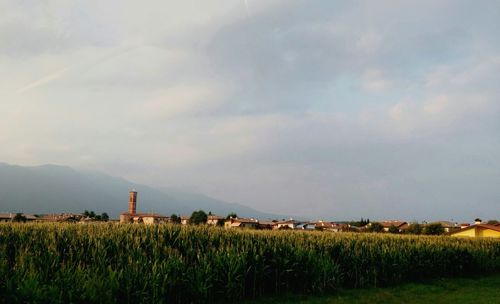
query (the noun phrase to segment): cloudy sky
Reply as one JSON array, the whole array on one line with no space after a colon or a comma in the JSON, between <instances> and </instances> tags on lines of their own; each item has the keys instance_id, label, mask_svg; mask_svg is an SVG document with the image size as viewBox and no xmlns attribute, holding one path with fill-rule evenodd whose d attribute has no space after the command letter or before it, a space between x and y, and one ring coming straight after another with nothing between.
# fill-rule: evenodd
<instances>
[{"instance_id":1,"label":"cloudy sky","mask_svg":"<svg viewBox=\"0 0 500 304\"><path fill-rule=\"evenodd\" d=\"M181 187L269 212L294 214L315 218L346 219L364 217L375 219L388 218L462 220L500 218L500 1L294 1L290 0L130 1L0 0L0 161L23 165L56 164L100 171L157 187Z\"/></svg>"}]
</instances>

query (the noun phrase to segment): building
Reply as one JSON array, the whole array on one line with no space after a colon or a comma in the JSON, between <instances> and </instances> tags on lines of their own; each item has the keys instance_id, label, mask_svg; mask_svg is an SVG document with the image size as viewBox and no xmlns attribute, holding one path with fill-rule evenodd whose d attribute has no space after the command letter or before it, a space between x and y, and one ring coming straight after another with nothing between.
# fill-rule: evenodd
<instances>
[{"instance_id":1,"label":"building","mask_svg":"<svg viewBox=\"0 0 500 304\"><path fill-rule=\"evenodd\" d=\"M40 217L39 220L43 222L67 222L72 223L80 221L83 217L81 214L65 213L61 213L59 214L47 214Z\"/></svg>"},{"instance_id":2,"label":"building","mask_svg":"<svg viewBox=\"0 0 500 304\"><path fill-rule=\"evenodd\" d=\"M215 215L208 215L207 219L207 223L208 225L212 225L216 226L220 223L222 223L225 219L224 217Z\"/></svg>"},{"instance_id":3,"label":"building","mask_svg":"<svg viewBox=\"0 0 500 304\"><path fill-rule=\"evenodd\" d=\"M287 220L281 221L276 223L276 229L296 229L300 222L296 221L292 219Z\"/></svg>"},{"instance_id":4,"label":"building","mask_svg":"<svg viewBox=\"0 0 500 304\"><path fill-rule=\"evenodd\" d=\"M439 222L435 222L432 224L437 224L435 223L441 224L444 229L444 230L446 233L461 229L458 223L456 223L449 221L437 221Z\"/></svg>"},{"instance_id":5,"label":"building","mask_svg":"<svg viewBox=\"0 0 500 304\"><path fill-rule=\"evenodd\" d=\"M166 223L169 221L169 217L158 214L152 213L136 213L137 201L137 191L130 191L129 194L128 211L124 213L120 214L120 223L142 223L150 225L157 224Z\"/></svg>"},{"instance_id":6,"label":"building","mask_svg":"<svg viewBox=\"0 0 500 304\"><path fill-rule=\"evenodd\" d=\"M316 224L314 223L301 223L296 226L296 229L301 230L303 230L312 231L316 229Z\"/></svg>"},{"instance_id":7,"label":"building","mask_svg":"<svg viewBox=\"0 0 500 304\"><path fill-rule=\"evenodd\" d=\"M387 221L383 221L379 223L383 226L383 230L386 232L388 232L391 227L392 226L396 227L400 233L401 232L409 227L408 223L404 221L394 220L391 220Z\"/></svg>"},{"instance_id":8,"label":"building","mask_svg":"<svg viewBox=\"0 0 500 304\"><path fill-rule=\"evenodd\" d=\"M226 220L224 224L225 229L240 228L244 228L257 229L259 226L259 222L257 219L249 218L251 219L241 218L231 218L227 220Z\"/></svg>"},{"instance_id":9,"label":"building","mask_svg":"<svg viewBox=\"0 0 500 304\"><path fill-rule=\"evenodd\" d=\"M471 225L468 223L461 223L460 225L460 229L463 229L468 227Z\"/></svg>"},{"instance_id":10,"label":"building","mask_svg":"<svg viewBox=\"0 0 500 304\"><path fill-rule=\"evenodd\" d=\"M181 223L182 225L186 225L189 224L190 218L190 216L188 215L181 215Z\"/></svg>"},{"instance_id":11,"label":"building","mask_svg":"<svg viewBox=\"0 0 500 304\"><path fill-rule=\"evenodd\" d=\"M149 225L167 223L169 222L169 217L158 214L150 213L136 213L132 215L126 215L124 214L120 215L120 223L141 223Z\"/></svg>"},{"instance_id":12,"label":"building","mask_svg":"<svg viewBox=\"0 0 500 304\"><path fill-rule=\"evenodd\" d=\"M17 214L18 213L0 213L0 222L9 222L13 221ZM20 214L24 217L24 220L22 221L26 221L26 222L38 220L38 216L37 218L36 216L31 214L27 214L19 213Z\"/></svg>"},{"instance_id":13,"label":"building","mask_svg":"<svg viewBox=\"0 0 500 304\"><path fill-rule=\"evenodd\" d=\"M0 222L10 222L13 217L13 214L11 213L0 213Z\"/></svg>"},{"instance_id":14,"label":"building","mask_svg":"<svg viewBox=\"0 0 500 304\"><path fill-rule=\"evenodd\" d=\"M268 230L277 229L275 228L276 226L278 221L274 220L272 221L259 221L258 229L263 230Z\"/></svg>"},{"instance_id":15,"label":"building","mask_svg":"<svg viewBox=\"0 0 500 304\"><path fill-rule=\"evenodd\" d=\"M336 232L344 232L349 231L349 225L345 223L325 222L327 221L320 220L315 224L315 228L318 230Z\"/></svg>"},{"instance_id":16,"label":"building","mask_svg":"<svg viewBox=\"0 0 500 304\"><path fill-rule=\"evenodd\" d=\"M453 237L487 237L500 238L500 226L484 224L475 224L462 229L450 232L449 235Z\"/></svg>"}]
</instances>

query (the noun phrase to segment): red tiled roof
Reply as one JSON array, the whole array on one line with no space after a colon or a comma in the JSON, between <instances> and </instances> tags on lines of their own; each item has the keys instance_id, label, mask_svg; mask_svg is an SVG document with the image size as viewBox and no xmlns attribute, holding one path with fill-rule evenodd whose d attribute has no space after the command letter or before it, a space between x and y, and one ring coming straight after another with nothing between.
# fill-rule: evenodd
<instances>
[{"instance_id":1,"label":"red tiled roof","mask_svg":"<svg viewBox=\"0 0 500 304\"><path fill-rule=\"evenodd\" d=\"M258 221L258 220L253 219L241 218L231 218L233 219L225 220L227 221L225 222L230 221L233 223L237 222L240 223L256 223L257 225Z\"/></svg>"},{"instance_id":2,"label":"red tiled roof","mask_svg":"<svg viewBox=\"0 0 500 304\"><path fill-rule=\"evenodd\" d=\"M207 220L218 220L225 219L224 217L216 215L208 215Z\"/></svg>"},{"instance_id":3,"label":"red tiled roof","mask_svg":"<svg viewBox=\"0 0 500 304\"><path fill-rule=\"evenodd\" d=\"M399 227L404 225L407 224L405 221L394 220L392 221L383 221L379 223L385 228L388 228L392 226Z\"/></svg>"},{"instance_id":4,"label":"red tiled roof","mask_svg":"<svg viewBox=\"0 0 500 304\"><path fill-rule=\"evenodd\" d=\"M264 225L269 225L273 226L271 225L275 225L277 224L276 222L268 221L260 221L259 224Z\"/></svg>"}]
</instances>

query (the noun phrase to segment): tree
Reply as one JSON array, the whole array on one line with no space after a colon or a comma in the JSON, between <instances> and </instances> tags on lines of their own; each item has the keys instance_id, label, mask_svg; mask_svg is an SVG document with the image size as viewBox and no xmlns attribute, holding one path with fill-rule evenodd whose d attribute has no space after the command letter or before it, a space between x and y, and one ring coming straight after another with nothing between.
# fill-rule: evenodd
<instances>
[{"instance_id":1,"label":"tree","mask_svg":"<svg viewBox=\"0 0 500 304\"><path fill-rule=\"evenodd\" d=\"M93 218L97 217L96 216L95 212L94 211L90 211L89 215L88 216L88 217Z\"/></svg>"},{"instance_id":2,"label":"tree","mask_svg":"<svg viewBox=\"0 0 500 304\"><path fill-rule=\"evenodd\" d=\"M193 212L190 219L190 223L195 225L204 224L207 222L208 217L206 213L202 210L198 210Z\"/></svg>"},{"instance_id":3,"label":"tree","mask_svg":"<svg viewBox=\"0 0 500 304\"><path fill-rule=\"evenodd\" d=\"M426 225L423 230L423 233L427 235L440 235L444 233L444 228L441 223L432 223L427 225Z\"/></svg>"},{"instance_id":4,"label":"tree","mask_svg":"<svg viewBox=\"0 0 500 304\"><path fill-rule=\"evenodd\" d=\"M232 212L228 214L226 218L227 219L233 218L237 218L238 217L236 213Z\"/></svg>"},{"instance_id":5,"label":"tree","mask_svg":"<svg viewBox=\"0 0 500 304\"><path fill-rule=\"evenodd\" d=\"M170 221L175 224L179 224L181 223L181 219L178 215L174 214L173 213L170 217Z\"/></svg>"},{"instance_id":6,"label":"tree","mask_svg":"<svg viewBox=\"0 0 500 304\"><path fill-rule=\"evenodd\" d=\"M101 214L101 220L105 221L105 222L109 221L109 215L105 212Z\"/></svg>"},{"instance_id":7,"label":"tree","mask_svg":"<svg viewBox=\"0 0 500 304\"><path fill-rule=\"evenodd\" d=\"M16 214L12 220L14 222L26 222L26 217L21 213L16 213Z\"/></svg>"},{"instance_id":8,"label":"tree","mask_svg":"<svg viewBox=\"0 0 500 304\"><path fill-rule=\"evenodd\" d=\"M398 228L394 225L391 225L388 230L389 233L393 233L396 234L400 232Z\"/></svg>"},{"instance_id":9,"label":"tree","mask_svg":"<svg viewBox=\"0 0 500 304\"><path fill-rule=\"evenodd\" d=\"M367 230L370 232L383 232L384 230L384 228L382 224L377 222L372 222L369 226Z\"/></svg>"},{"instance_id":10,"label":"tree","mask_svg":"<svg viewBox=\"0 0 500 304\"><path fill-rule=\"evenodd\" d=\"M365 219L361 218L360 222L360 226L358 227L362 227L365 226L370 223L369 219Z\"/></svg>"},{"instance_id":11,"label":"tree","mask_svg":"<svg viewBox=\"0 0 500 304\"><path fill-rule=\"evenodd\" d=\"M83 214L84 217L89 217L90 214L88 210L85 210Z\"/></svg>"},{"instance_id":12,"label":"tree","mask_svg":"<svg viewBox=\"0 0 500 304\"><path fill-rule=\"evenodd\" d=\"M217 222L216 226L223 227L224 227L225 223L225 220L221 219L220 218Z\"/></svg>"},{"instance_id":13,"label":"tree","mask_svg":"<svg viewBox=\"0 0 500 304\"><path fill-rule=\"evenodd\" d=\"M423 229L422 225L416 222L414 222L409 225L407 230L405 231L409 234L413 234L417 235L421 234Z\"/></svg>"},{"instance_id":14,"label":"tree","mask_svg":"<svg viewBox=\"0 0 500 304\"><path fill-rule=\"evenodd\" d=\"M486 223L490 225L494 225L499 224L499 221L497 220L490 220Z\"/></svg>"},{"instance_id":15,"label":"tree","mask_svg":"<svg viewBox=\"0 0 500 304\"><path fill-rule=\"evenodd\" d=\"M365 219L361 218L360 221L353 221L348 223L352 226L359 227L363 227L367 225L368 223L369 225L369 219Z\"/></svg>"}]
</instances>

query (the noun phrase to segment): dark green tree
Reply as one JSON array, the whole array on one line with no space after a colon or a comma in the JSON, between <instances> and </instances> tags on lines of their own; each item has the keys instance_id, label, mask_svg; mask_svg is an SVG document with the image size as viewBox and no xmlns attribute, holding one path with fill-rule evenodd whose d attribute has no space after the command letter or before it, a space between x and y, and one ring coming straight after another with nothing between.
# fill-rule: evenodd
<instances>
[{"instance_id":1,"label":"dark green tree","mask_svg":"<svg viewBox=\"0 0 500 304\"><path fill-rule=\"evenodd\" d=\"M441 223L430 223L424 227L423 232L426 235L440 235L444 233L444 228Z\"/></svg>"},{"instance_id":2,"label":"dark green tree","mask_svg":"<svg viewBox=\"0 0 500 304\"><path fill-rule=\"evenodd\" d=\"M208 216L203 210L199 210L193 212L190 219L190 224L198 225L203 224L205 224L207 221Z\"/></svg>"},{"instance_id":3,"label":"dark green tree","mask_svg":"<svg viewBox=\"0 0 500 304\"><path fill-rule=\"evenodd\" d=\"M406 229L406 233L410 234L414 234L417 235L422 234L423 229L422 225L416 222L414 222L409 225L407 231Z\"/></svg>"},{"instance_id":4,"label":"dark green tree","mask_svg":"<svg viewBox=\"0 0 500 304\"><path fill-rule=\"evenodd\" d=\"M399 230L395 225L391 225L388 230L389 233L397 234L401 232Z\"/></svg>"},{"instance_id":5,"label":"dark green tree","mask_svg":"<svg viewBox=\"0 0 500 304\"><path fill-rule=\"evenodd\" d=\"M358 227L362 227L366 226L369 222L369 219L365 219L361 218L360 221L353 221L348 223L352 226Z\"/></svg>"},{"instance_id":6,"label":"dark green tree","mask_svg":"<svg viewBox=\"0 0 500 304\"><path fill-rule=\"evenodd\" d=\"M369 226L367 230L370 232L382 232L384 231L383 226L381 223L376 222L372 222Z\"/></svg>"},{"instance_id":7,"label":"dark green tree","mask_svg":"<svg viewBox=\"0 0 500 304\"><path fill-rule=\"evenodd\" d=\"M109 221L109 215L105 212L104 211L101 215L101 220L106 222Z\"/></svg>"},{"instance_id":8,"label":"dark green tree","mask_svg":"<svg viewBox=\"0 0 500 304\"><path fill-rule=\"evenodd\" d=\"M26 222L26 217L21 213L15 213L17 214L13 217L12 221L15 222Z\"/></svg>"},{"instance_id":9,"label":"dark green tree","mask_svg":"<svg viewBox=\"0 0 500 304\"><path fill-rule=\"evenodd\" d=\"M226 218L227 219L233 218L237 218L238 217L236 213L232 212L228 214Z\"/></svg>"},{"instance_id":10,"label":"dark green tree","mask_svg":"<svg viewBox=\"0 0 500 304\"><path fill-rule=\"evenodd\" d=\"M181 219L178 215L174 214L173 213L170 217L170 221L175 224L179 224L181 223Z\"/></svg>"},{"instance_id":11,"label":"dark green tree","mask_svg":"<svg viewBox=\"0 0 500 304\"><path fill-rule=\"evenodd\" d=\"M490 225L494 225L499 224L499 221L497 220L490 220L486 223Z\"/></svg>"}]
</instances>

